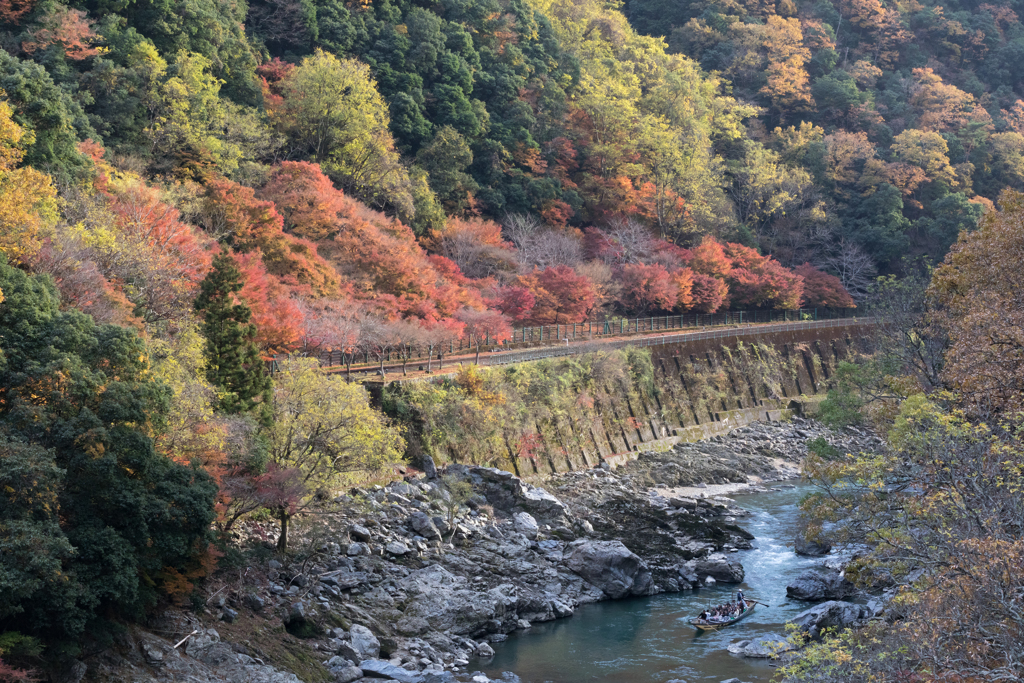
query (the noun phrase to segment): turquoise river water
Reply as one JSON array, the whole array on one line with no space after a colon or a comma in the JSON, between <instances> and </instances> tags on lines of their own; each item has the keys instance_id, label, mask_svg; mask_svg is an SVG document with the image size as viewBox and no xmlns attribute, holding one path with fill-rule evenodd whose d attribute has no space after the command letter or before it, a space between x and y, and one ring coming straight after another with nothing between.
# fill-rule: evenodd
<instances>
[{"instance_id":1,"label":"turquoise river water","mask_svg":"<svg viewBox=\"0 0 1024 683\"><path fill-rule=\"evenodd\" d=\"M504 671L513 671L526 683L661 683L678 678L690 683L716 682L735 677L750 683L769 681L775 670L767 661L747 659L728 653L729 643L771 633L785 633L784 622L810 605L786 599L786 586L790 579L821 560L797 556L791 547L797 521L797 504L806 487L779 491L735 496L737 504L753 513L739 523L756 537L753 549L733 554L744 565L746 580L741 586L727 585L671 594L598 603L580 607L572 617L536 625L495 646L496 654L492 661L473 663L494 678ZM698 634L686 621L708 604L718 604L733 597L737 588L742 587L746 596L770 604L769 609L761 606L740 623L719 632Z\"/></svg>"}]
</instances>

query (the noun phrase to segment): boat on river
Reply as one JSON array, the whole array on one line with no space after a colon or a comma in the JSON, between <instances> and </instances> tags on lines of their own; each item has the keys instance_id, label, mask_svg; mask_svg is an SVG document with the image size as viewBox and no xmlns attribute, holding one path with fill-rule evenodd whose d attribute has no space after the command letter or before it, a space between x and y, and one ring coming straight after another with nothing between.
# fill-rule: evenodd
<instances>
[{"instance_id":1,"label":"boat on river","mask_svg":"<svg viewBox=\"0 0 1024 683\"><path fill-rule=\"evenodd\" d=\"M747 604L747 608L732 618L725 620L704 620L696 618L690 620L690 624L695 627L698 631L715 631L732 625L742 620L755 610L756 603L751 602Z\"/></svg>"}]
</instances>

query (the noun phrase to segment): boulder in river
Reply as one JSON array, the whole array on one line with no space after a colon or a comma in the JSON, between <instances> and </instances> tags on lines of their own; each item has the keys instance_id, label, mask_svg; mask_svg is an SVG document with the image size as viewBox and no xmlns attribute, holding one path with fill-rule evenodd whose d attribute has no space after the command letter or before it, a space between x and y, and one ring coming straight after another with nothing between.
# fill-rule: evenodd
<instances>
[{"instance_id":1,"label":"boulder in river","mask_svg":"<svg viewBox=\"0 0 1024 683\"><path fill-rule=\"evenodd\" d=\"M715 582L726 583L739 583L743 581L745 573L741 563L731 561L722 553L714 553L704 558L692 560L684 564L680 571L680 575L696 575L699 581L706 581L707 577L713 578Z\"/></svg>"},{"instance_id":2,"label":"boulder in river","mask_svg":"<svg viewBox=\"0 0 1024 683\"><path fill-rule=\"evenodd\" d=\"M816 638L824 628L845 628L869 616L870 612L866 606L843 601L827 601L799 614L790 621L800 629Z\"/></svg>"},{"instance_id":3,"label":"boulder in river","mask_svg":"<svg viewBox=\"0 0 1024 683\"><path fill-rule=\"evenodd\" d=\"M729 645L727 649L731 653L750 658L773 658L783 653L795 649L794 645L784 636L776 634L758 635L750 640L742 640Z\"/></svg>"},{"instance_id":4,"label":"boulder in river","mask_svg":"<svg viewBox=\"0 0 1024 683\"><path fill-rule=\"evenodd\" d=\"M824 572L813 568L802 573L786 587L787 597L806 601L829 600L840 600L852 596L855 592L855 587L841 572Z\"/></svg>"},{"instance_id":5,"label":"boulder in river","mask_svg":"<svg viewBox=\"0 0 1024 683\"><path fill-rule=\"evenodd\" d=\"M795 539L794 550L796 554L806 556L824 556L831 552L832 546L826 542L808 540L803 532L798 532Z\"/></svg>"},{"instance_id":6,"label":"boulder in river","mask_svg":"<svg viewBox=\"0 0 1024 683\"><path fill-rule=\"evenodd\" d=\"M650 571L646 563L619 541L594 541L587 540L572 542L565 551L564 560L566 566L585 580L600 589L610 598L615 599L631 595L647 595L652 593L654 585Z\"/></svg>"}]
</instances>

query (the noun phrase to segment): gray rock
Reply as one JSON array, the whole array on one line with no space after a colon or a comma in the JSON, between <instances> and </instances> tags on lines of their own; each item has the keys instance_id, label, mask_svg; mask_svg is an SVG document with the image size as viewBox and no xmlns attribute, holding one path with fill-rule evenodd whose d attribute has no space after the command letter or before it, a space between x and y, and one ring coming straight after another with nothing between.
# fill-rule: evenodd
<instances>
[{"instance_id":1,"label":"gray rock","mask_svg":"<svg viewBox=\"0 0 1024 683\"><path fill-rule=\"evenodd\" d=\"M484 592L467 588L463 581L440 566L433 565L411 573L399 582L399 587L407 594L409 601L405 609L405 618L418 617L424 619L432 630L464 635L486 632L511 631L517 615L518 598L516 586L503 584Z\"/></svg>"},{"instance_id":2,"label":"gray rock","mask_svg":"<svg viewBox=\"0 0 1024 683\"><path fill-rule=\"evenodd\" d=\"M386 544L386 549L389 554L400 556L404 556L410 552L409 548L404 543L393 541Z\"/></svg>"},{"instance_id":3,"label":"gray rock","mask_svg":"<svg viewBox=\"0 0 1024 683\"><path fill-rule=\"evenodd\" d=\"M794 546L794 550L796 554L806 556L822 556L831 552L832 546L827 543L807 540L802 532L798 532L796 536Z\"/></svg>"},{"instance_id":4,"label":"gray rock","mask_svg":"<svg viewBox=\"0 0 1024 683\"><path fill-rule=\"evenodd\" d=\"M810 601L829 600L839 600L852 596L855 592L855 586L850 582L840 572L822 572L813 568L802 573L786 587L787 597L802 600Z\"/></svg>"},{"instance_id":5,"label":"gray rock","mask_svg":"<svg viewBox=\"0 0 1024 683\"><path fill-rule=\"evenodd\" d=\"M223 610L221 618L224 621L228 623L232 623L238 618L238 613L234 610L230 608L226 607Z\"/></svg>"},{"instance_id":6,"label":"gray rock","mask_svg":"<svg viewBox=\"0 0 1024 683\"><path fill-rule=\"evenodd\" d=\"M565 565L572 571L601 590L609 597L614 599L632 595L650 595L653 589L653 580L649 569L645 562L618 541L594 541L587 540L574 542L568 546L564 554Z\"/></svg>"},{"instance_id":7,"label":"gray rock","mask_svg":"<svg viewBox=\"0 0 1024 683\"><path fill-rule=\"evenodd\" d=\"M441 540L441 534L429 516L423 512L417 512L410 516L408 523L411 528L419 535L429 540Z\"/></svg>"},{"instance_id":8,"label":"gray rock","mask_svg":"<svg viewBox=\"0 0 1024 683\"><path fill-rule=\"evenodd\" d=\"M409 637L421 635L429 630L430 626L426 619L419 617L413 617L405 616L397 621L396 626L397 631L402 635Z\"/></svg>"},{"instance_id":9,"label":"gray rock","mask_svg":"<svg viewBox=\"0 0 1024 683\"><path fill-rule=\"evenodd\" d=\"M278 570L282 569L282 565L279 561L275 560L269 560L268 565L269 569L274 570Z\"/></svg>"},{"instance_id":10,"label":"gray rock","mask_svg":"<svg viewBox=\"0 0 1024 683\"><path fill-rule=\"evenodd\" d=\"M351 557L367 554L367 546L362 543L350 543L346 551L346 554Z\"/></svg>"},{"instance_id":11,"label":"gray rock","mask_svg":"<svg viewBox=\"0 0 1024 683\"><path fill-rule=\"evenodd\" d=\"M305 604L300 601L292 604L290 607L288 616L286 620L289 623L294 622L305 621L307 617Z\"/></svg>"},{"instance_id":12,"label":"gray rock","mask_svg":"<svg viewBox=\"0 0 1024 683\"><path fill-rule=\"evenodd\" d=\"M368 628L362 625L354 624L350 630L351 647L360 654L360 659L355 661L375 659L380 655L380 642Z\"/></svg>"},{"instance_id":13,"label":"gray rock","mask_svg":"<svg viewBox=\"0 0 1024 683\"><path fill-rule=\"evenodd\" d=\"M57 678L58 683L80 683L87 673L88 668L86 664L78 660L73 660L71 664L64 669Z\"/></svg>"},{"instance_id":14,"label":"gray rock","mask_svg":"<svg viewBox=\"0 0 1024 683\"><path fill-rule=\"evenodd\" d=\"M373 659L369 659L359 663L359 667L365 677L399 681L399 683L424 683L424 677L420 674L416 672L411 672L403 668L381 660Z\"/></svg>"},{"instance_id":15,"label":"gray rock","mask_svg":"<svg viewBox=\"0 0 1024 683\"><path fill-rule=\"evenodd\" d=\"M750 658L773 658L783 653L795 650L794 646L786 637L776 634L769 634L749 640L742 640L729 645L727 649L731 653Z\"/></svg>"},{"instance_id":16,"label":"gray rock","mask_svg":"<svg viewBox=\"0 0 1024 683\"><path fill-rule=\"evenodd\" d=\"M515 514L514 519L514 526L517 532L532 540L536 540L539 530L539 526L535 518L527 512L520 512Z\"/></svg>"},{"instance_id":17,"label":"gray rock","mask_svg":"<svg viewBox=\"0 0 1024 683\"><path fill-rule=\"evenodd\" d=\"M333 683L349 683L364 678L364 673L360 668L353 666L346 666L338 668L332 668L331 671L333 675Z\"/></svg>"},{"instance_id":18,"label":"gray rock","mask_svg":"<svg viewBox=\"0 0 1024 683\"><path fill-rule=\"evenodd\" d=\"M365 542L370 540L371 536L371 532L366 527L359 524L354 524L350 527L349 532L350 536L357 541Z\"/></svg>"},{"instance_id":19,"label":"gray rock","mask_svg":"<svg viewBox=\"0 0 1024 683\"><path fill-rule=\"evenodd\" d=\"M253 594L247 594L243 600L244 604L251 610L255 612L261 611L265 605L265 601L260 596Z\"/></svg>"},{"instance_id":20,"label":"gray rock","mask_svg":"<svg viewBox=\"0 0 1024 683\"><path fill-rule=\"evenodd\" d=\"M427 479L435 479L437 476L437 471L436 466L431 456L424 454L420 456L420 463L423 470L424 474Z\"/></svg>"},{"instance_id":21,"label":"gray rock","mask_svg":"<svg viewBox=\"0 0 1024 683\"><path fill-rule=\"evenodd\" d=\"M722 553L714 553L709 556L688 562L680 572L681 575L693 573L697 575L699 579L704 580L708 577L714 578L716 582L727 583L741 583L744 578L744 569L740 563L731 561Z\"/></svg>"},{"instance_id":22,"label":"gray rock","mask_svg":"<svg viewBox=\"0 0 1024 683\"><path fill-rule=\"evenodd\" d=\"M141 642L141 649L148 662L155 665L161 663L164 659L164 653L162 649L154 643L149 641Z\"/></svg>"},{"instance_id":23,"label":"gray rock","mask_svg":"<svg viewBox=\"0 0 1024 683\"><path fill-rule=\"evenodd\" d=\"M495 651L491 646L484 642L477 644L476 651L477 656L484 658L490 658L495 655Z\"/></svg>"},{"instance_id":24,"label":"gray rock","mask_svg":"<svg viewBox=\"0 0 1024 683\"><path fill-rule=\"evenodd\" d=\"M569 509L562 501L542 488L526 485L518 501L519 506L532 513L545 517L571 516Z\"/></svg>"},{"instance_id":25,"label":"gray rock","mask_svg":"<svg viewBox=\"0 0 1024 683\"><path fill-rule=\"evenodd\" d=\"M442 671L427 671L422 673L423 683L457 683L457 680L452 672Z\"/></svg>"},{"instance_id":26,"label":"gray rock","mask_svg":"<svg viewBox=\"0 0 1024 683\"><path fill-rule=\"evenodd\" d=\"M572 607L565 604L561 601L557 600L551 600L550 606L553 613L559 618L565 618L573 615L574 611Z\"/></svg>"},{"instance_id":27,"label":"gray rock","mask_svg":"<svg viewBox=\"0 0 1024 683\"><path fill-rule=\"evenodd\" d=\"M854 624L860 620L869 616L870 612L866 606L842 601L828 601L803 612L799 614L790 621L800 629L808 633L813 637L817 637L824 628L844 628Z\"/></svg>"},{"instance_id":28,"label":"gray rock","mask_svg":"<svg viewBox=\"0 0 1024 683\"><path fill-rule=\"evenodd\" d=\"M498 483L510 481L516 478L513 473L495 468L487 467L474 467L471 472L488 481Z\"/></svg>"},{"instance_id":29,"label":"gray rock","mask_svg":"<svg viewBox=\"0 0 1024 683\"><path fill-rule=\"evenodd\" d=\"M338 656L350 661L357 662L361 660L362 658L361 654L352 647L350 643L343 641L337 645L336 652Z\"/></svg>"}]
</instances>

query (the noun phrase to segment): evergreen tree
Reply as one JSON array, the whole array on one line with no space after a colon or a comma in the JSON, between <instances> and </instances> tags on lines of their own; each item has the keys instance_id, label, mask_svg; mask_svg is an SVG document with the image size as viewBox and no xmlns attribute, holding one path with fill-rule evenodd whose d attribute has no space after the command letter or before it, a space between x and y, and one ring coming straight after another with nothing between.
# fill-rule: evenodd
<instances>
[{"instance_id":1,"label":"evergreen tree","mask_svg":"<svg viewBox=\"0 0 1024 683\"><path fill-rule=\"evenodd\" d=\"M86 632L95 637L108 630L111 620L138 618L164 595L183 597L192 589L187 579L203 574L217 484L197 466L179 464L157 452L150 434L163 428L168 409L169 389L152 375L147 346L134 330L101 324L79 311L61 311L59 293L49 276L29 275L9 264L0 253L0 396L0 587L0 617L4 630L44 636L53 648L45 656L48 664L60 665L61 647L71 647Z\"/></svg>"},{"instance_id":2,"label":"evergreen tree","mask_svg":"<svg viewBox=\"0 0 1024 683\"><path fill-rule=\"evenodd\" d=\"M237 302L236 294L241 290L243 285L240 271L230 255L223 252L214 259L212 269L201 284L201 291L195 302L195 308L204 318L204 334L207 340L208 367L207 372L208 380L222 391L219 408L228 413L253 413L263 424L270 421L271 380L267 372L255 341L257 329L251 322L252 312L246 305Z\"/></svg>"}]
</instances>

